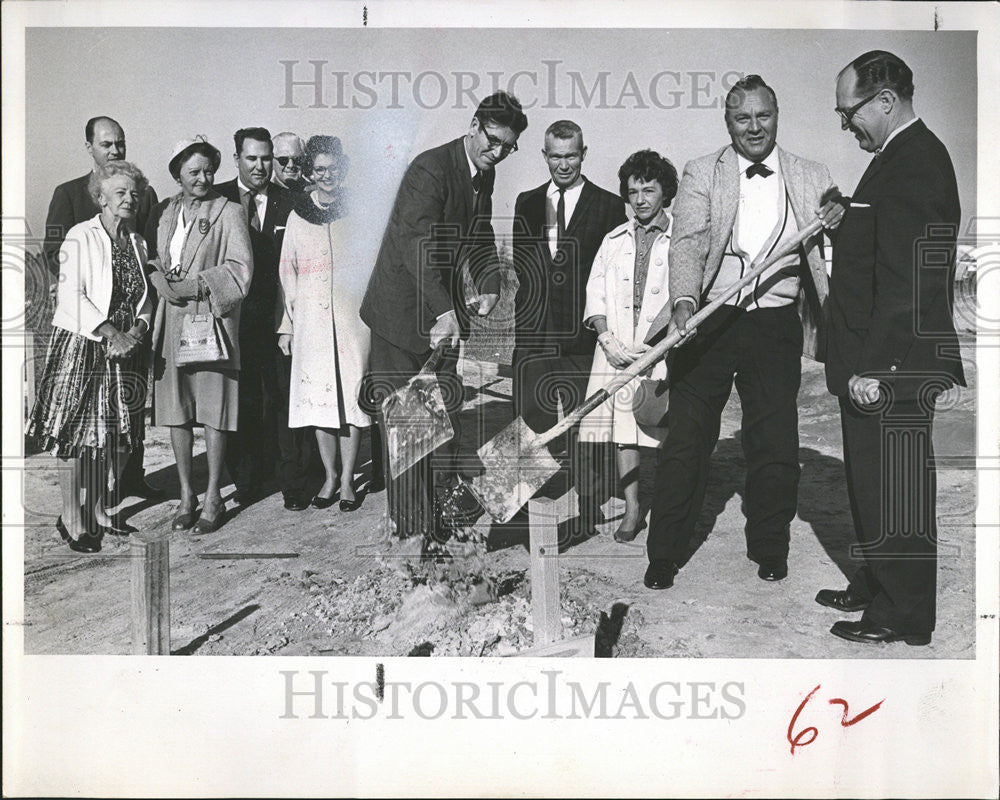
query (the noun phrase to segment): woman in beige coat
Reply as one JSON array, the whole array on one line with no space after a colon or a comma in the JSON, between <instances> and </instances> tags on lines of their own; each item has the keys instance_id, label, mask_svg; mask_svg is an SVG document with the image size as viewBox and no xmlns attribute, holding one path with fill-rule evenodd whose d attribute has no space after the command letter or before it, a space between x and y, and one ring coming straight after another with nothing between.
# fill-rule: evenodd
<instances>
[{"instance_id":1,"label":"woman in beige coat","mask_svg":"<svg viewBox=\"0 0 1000 800\"><path fill-rule=\"evenodd\" d=\"M633 211L633 219L619 226L607 234L594 260L587 286L584 319L599 335L587 393L589 397L647 349L643 341L656 314L668 301L668 258L671 218L664 210L675 196L678 184L676 171L669 161L651 150L643 150L631 155L619 170L620 192ZM617 392L581 422L581 435L592 441L611 441L617 444L618 466L626 503L625 515L613 538L621 542L632 541L645 525L639 498L640 447L654 448L660 446L666 434L666 429L639 426L633 412L634 389ZM666 363L660 360L652 370L652 379L666 379Z\"/></svg>"},{"instance_id":2,"label":"woman in beige coat","mask_svg":"<svg viewBox=\"0 0 1000 800\"><path fill-rule=\"evenodd\" d=\"M155 208L147 227L147 238L156 257L151 261L149 277L160 296L154 327L154 424L169 426L181 487L180 503L171 522L174 530L193 528L195 533L213 533L226 519L220 490L227 431L237 430L239 359L238 335L240 306L252 278L252 254L247 224L241 206L218 195L211 187L222 156L203 136L177 144L168 166L181 191ZM185 314L213 314L228 349L228 360L179 367L176 358L180 328ZM190 482L194 425L204 426L209 474L202 512L196 521L197 496Z\"/></svg>"},{"instance_id":3,"label":"woman in beige coat","mask_svg":"<svg viewBox=\"0 0 1000 800\"><path fill-rule=\"evenodd\" d=\"M279 273L284 311L278 330L278 347L292 358L289 405L289 427L315 427L317 443L327 476L312 504L325 509L335 502L339 483L341 511L354 511L361 505L352 482L362 428L371 426L371 420L358 405L359 388L368 365L370 330L360 319L359 310L368 276L356 257L357 235L352 235L340 185L348 165L337 137L313 136L306 144L306 168L315 183L312 191L298 194L285 231ZM342 468L337 470L338 449Z\"/></svg>"}]
</instances>

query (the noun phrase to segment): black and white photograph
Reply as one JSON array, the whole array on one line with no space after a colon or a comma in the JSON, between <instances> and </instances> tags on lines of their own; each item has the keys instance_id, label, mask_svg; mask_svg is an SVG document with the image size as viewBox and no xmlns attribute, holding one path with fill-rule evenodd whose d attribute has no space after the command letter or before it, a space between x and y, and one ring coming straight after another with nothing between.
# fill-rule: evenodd
<instances>
[{"instance_id":1,"label":"black and white photograph","mask_svg":"<svg viewBox=\"0 0 1000 800\"><path fill-rule=\"evenodd\" d=\"M997 269L1000 265L1000 189L992 143L997 135L996 6L971 3L568 3L80 3L7 3L3 27L4 793L11 796L375 796L996 796L998 781Z\"/></svg>"}]
</instances>

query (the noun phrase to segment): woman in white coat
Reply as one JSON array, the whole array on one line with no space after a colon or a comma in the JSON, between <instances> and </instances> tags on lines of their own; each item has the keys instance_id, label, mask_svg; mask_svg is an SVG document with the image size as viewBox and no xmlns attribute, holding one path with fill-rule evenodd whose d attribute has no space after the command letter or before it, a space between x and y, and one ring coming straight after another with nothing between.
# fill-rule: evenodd
<instances>
[{"instance_id":1,"label":"woman in white coat","mask_svg":"<svg viewBox=\"0 0 1000 800\"><path fill-rule=\"evenodd\" d=\"M313 191L297 193L284 235L279 273L284 312L278 328L278 347L292 358L289 406L289 427L314 427L326 479L311 504L324 509L335 503L339 484L340 510L350 512L361 506L352 480L362 429L373 423L358 405L359 388L368 365L371 332L359 317L359 309L369 274L359 267L340 185L347 168L347 159L336 136L312 136L306 144L306 168L314 182ZM337 470L338 450L341 468Z\"/></svg>"},{"instance_id":2,"label":"woman in white coat","mask_svg":"<svg viewBox=\"0 0 1000 800\"><path fill-rule=\"evenodd\" d=\"M675 196L678 184L676 169L668 160L649 149L632 154L619 170L620 192L633 211L633 218L608 233L595 257L586 290L585 322L599 334L587 395L592 394L649 348L642 343L656 314L668 301L668 257L671 219L665 210ZM617 443L617 460L626 506L624 517L614 536L616 541L631 542L645 526L639 495L640 447L660 447L667 429L639 426L633 412L634 383L632 392L627 388L613 396L583 420L580 433L592 441L611 441ZM666 361L655 364L651 378L666 380Z\"/></svg>"},{"instance_id":3,"label":"woman in white coat","mask_svg":"<svg viewBox=\"0 0 1000 800\"><path fill-rule=\"evenodd\" d=\"M100 534L126 535L130 529L117 526L104 507L108 457L117 479L130 452L143 440L147 360L140 344L151 325L152 301L144 271L147 255L146 242L131 229L135 214L148 183L142 173L128 161L110 161L91 175L88 188L101 213L70 228L60 251L60 277L45 370L26 432L45 450L52 452L69 467L58 470L63 510L55 525L62 539L76 552L95 552L101 549ZM86 509L80 509L80 493L86 488Z\"/></svg>"}]
</instances>

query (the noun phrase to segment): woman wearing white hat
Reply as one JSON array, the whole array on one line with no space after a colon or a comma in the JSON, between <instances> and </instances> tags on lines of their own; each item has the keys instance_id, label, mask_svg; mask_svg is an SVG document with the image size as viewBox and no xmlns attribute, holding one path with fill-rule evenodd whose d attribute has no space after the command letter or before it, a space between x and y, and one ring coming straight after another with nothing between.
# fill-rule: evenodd
<instances>
[{"instance_id":1,"label":"woman wearing white hat","mask_svg":"<svg viewBox=\"0 0 1000 800\"><path fill-rule=\"evenodd\" d=\"M169 426L180 482L180 502L172 521L174 531L192 528L195 533L213 533L225 520L225 510L220 491L227 432L237 430L239 359L238 333L240 307L252 278L252 253L247 225L241 207L218 195L211 187L222 156L202 135L176 144L168 165L181 191L155 208L146 230L153 258L150 264L150 281L160 295L154 326L154 424ZM181 331L191 320L191 315L210 315L223 351L196 364L183 357L188 341L181 341ZM209 474L201 515L196 518L197 496L190 481L194 425L204 426Z\"/></svg>"}]
</instances>

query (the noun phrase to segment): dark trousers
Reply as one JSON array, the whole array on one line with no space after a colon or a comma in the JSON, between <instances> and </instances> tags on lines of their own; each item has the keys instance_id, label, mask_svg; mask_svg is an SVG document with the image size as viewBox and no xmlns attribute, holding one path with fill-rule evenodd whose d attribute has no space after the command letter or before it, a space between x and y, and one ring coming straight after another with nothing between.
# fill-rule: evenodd
<instances>
[{"instance_id":1,"label":"dark trousers","mask_svg":"<svg viewBox=\"0 0 1000 800\"><path fill-rule=\"evenodd\" d=\"M703 323L694 339L675 351L667 371L671 380L668 413L669 433L659 454L647 551L650 560L669 560L681 565L688 557L708 484L710 459L719 435L721 415L735 383L742 407L742 444L746 463L745 500L747 557L756 562L788 558L789 525L796 512L800 467L798 458L797 397L801 375L802 326L794 305L746 311L725 305Z\"/></svg>"},{"instance_id":2,"label":"dark trousers","mask_svg":"<svg viewBox=\"0 0 1000 800\"><path fill-rule=\"evenodd\" d=\"M859 546L856 554L864 556L865 564L851 580L851 591L871 602L863 616L864 621L908 633L930 633L935 627L937 549L936 510L936 473L933 463L932 429L936 396L918 401L912 398L891 399L872 410L859 409L849 398L840 398L845 469L852 514Z\"/></svg>"},{"instance_id":3,"label":"dark trousers","mask_svg":"<svg viewBox=\"0 0 1000 800\"><path fill-rule=\"evenodd\" d=\"M558 407L561 402L564 413L569 413L586 399L586 391L593 363L593 354L552 355L522 352L514 364L513 395L515 410L533 431L540 434L558 423ZM575 426L566 434L549 444L549 451L558 459L564 453L568 454L570 475L580 500L580 516L590 522L600 522L600 505L611 496L615 476L610 446L580 441L580 426Z\"/></svg>"},{"instance_id":4,"label":"dark trousers","mask_svg":"<svg viewBox=\"0 0 1000 800\"><path fill-rule=\"evenodd\" d=\"M144 443L140 440L136 444L117 479L125 491L139 487L145 479L144 458ZM141 345L145 352L145 362L148 366L151 362L151 336L145 336ZM146 397L151 387L151 382L147 382L146 392L144 392L142 401L145 408Z\"/></svg>"},{"instance_id":5,"label":"dark trousers","mask_svg":"<svg viewBox=\"0 0 1000 800\"><path fill-rule=\"evenodd\" d=\"M386 475L388 513L396 528L396 535L403 539L413 535L434 536L438 531L438 516L436 506L457 482L460 433L459 415L464 399L464 389L457 371L458 348L447 348L436 372L450 420L455 431L454 437L397 477L392 479L388 451L389 438L385 430L385 420L381 413L381 402L388 392L403 386L420 370L433 351L414 353L400 348L373 332L370 355L370 380L377 394L378 424L383 428L381 438Z\"/></svg>"},{"instance_id":6,"label":"dark trousers","mask_svg":"<svg viewBox=\"0 0 1000 800\"><path fill-rule=\"evenodd\" d=\"M240 350L239 405L237 432L229 436L225 464L237 489L243 491L253 491L273 475L276 462L279 487L284 495L304 492L309 459L311 430L307 428L288 429L288 411L290 359L278 351L275 336L241 337Z\"/></svg>"}]
</instances>

